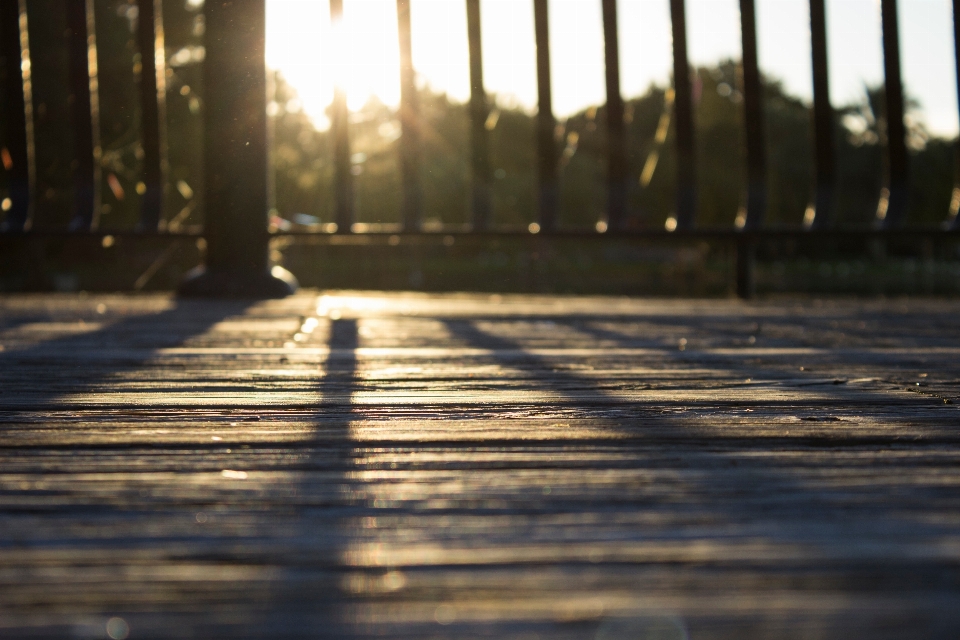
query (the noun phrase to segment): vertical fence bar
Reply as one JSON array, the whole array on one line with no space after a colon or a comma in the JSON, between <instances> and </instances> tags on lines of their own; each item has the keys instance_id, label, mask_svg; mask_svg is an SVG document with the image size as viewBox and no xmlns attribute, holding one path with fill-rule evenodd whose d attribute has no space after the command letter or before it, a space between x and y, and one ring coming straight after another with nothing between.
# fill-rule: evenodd
<instances>
[{"instance_id":1,"label":"vertical fence bar","mask_svg":"<svg viewBox=\"0 0 960 640\"><path fill-rule=\"evenodd\" d=\"M6 144L3 153L2 162L8 176L10 207L2 221L1 231L19 232L29 228L33 179L31 74L28 41L27 37L25 0L14 1L0 2L0 56L3 62L0 74L5 102L2 106Z\"/></svg>"},{"instance_id":2,"label":"vertical fence bar","mask_svg":"<svg viewBox=\"0 0 960 640\"><path fill-rule=\"evenodd\" d=\"M162 217L166 185L166 92L164 35L162 19L162 0L138 0L138 41L141 58L140 89L142 146L144 154L143 179L146 189L141 199L140 228L146 231L156 230Z\"/></svg>"},{"instance_id":3,"label":"vertical fence bar","mask_svg":"<svg viewBox=\"0 0 960 640\"><path fill-rule=\"evenodd\" d=\"M624 114L624 104L621 93L620 81L617 0L602 0L603 25L605 48L606 100L608 171L608 197L607 220L608 228L612 230L622 229L626 219L628 184L628 172Z\"/></svg>"},{"instance_id":4,"label":"vertical fence bar","mask_svg":"<svg viewBox=\"0 0 960 640\"><path fill-rule=\"evenodd\" d=\"M895 228L902 225L906 217L909 185L908 178L908 159L906 145L906 132L904 122L904 109L900 59L899 32L896 0L881 0L885 85L886 157L886 186L881 195L877 210L877 221L884 228Z\"/></svg>"},{"instance_id":5,"label":"vertical fence bar","mask_svg":"<svg viewBox=\"0 0 960 640\"><path fill-rule=\"evenodd\" d=\"M677 168L676 219L678 230L689 230L694 227L697 204L697 189L692 90L688 57L684 0L670 0L673 41L674 105L677 157L678 161Z\"/></svg>"},{"instance_id":6,"label":"vertical fence bar","mask_svg":"<svg viewBox=\"0 0 960 640\"><path fill-rule=\"evenodd\" d=\"M354 221L354 188L351 161L351 150L349 136L349 122L346 91L343 85L345 80L341 72L337 75L331 109L331 126L333 138L335 221L338 233L350 233ZM345 55L342 49L345 45L343 34L343 0L330 0L330 13L332 28L337 36L332 39L337 49L335 55Z\"/></svg>"},{"instance_id":7,"label":"vertical fence bar","mask_svg":"<svg viewBox=\"0 0 960 640\"><path fill-rule=\"evenodd\" d=\"M952 230L960 229L960 139L959 137L955 149L955 169L954 186L949 211L949 217L947 223L947 227ZM953 13L955 45L955 63L957 75L958 107L960 105L960 0L953 0Z\"/></svg>"},{"instance_id":8,"label":"vertical fence bar","mask_svg":"<svg viewBox=\"0 0 960 640\"><path fill-rule=\"evenodd\" d=\"M761 83L758 62L756 30L755 7L755 0L740 0L742 39L742 62L744 105L744 122L746 137L747 185L746 204L746 214L741 227L746 230L756 230L761 226L766 213L767 201L767 179L765 133Z\"/></svg>"},{"instance_id":9,"label":"vertical fence bar","mask_svg":"<svg viewBox=\"0 0 960 640\"><path fill-rule=\"evenodd\" d=\"M552 109L552 94L548 11L547 0L534 0L535 31L537 56L538 102L537 133L539 188L539 228L544 231L554 230L557 222L559 201L558 164L559 159L555 137L556 122Z\"/></svg>"},{"instance_id":10,"label":"vertical fence bar","mask_svg":"<svg viewBox=\"0 0 960 640\"><path fill-rule=\"evenodd\" d=\"M767 179L765 138L761 81L759 71L757 48L755 4L754 0L740 0L742 40L742 61L744 108L744 122L746 138L747 184L745 210L738 218L738 225L743 231L751 232L760 228L766 213L767 203ZM754 296L755 243L749 237L738 241L737 252L736 289L738 296L745 299Z\"/></svg>"},{"instance_id":11,"label":"vertical fence bar","mask_svg":"<svg viewBox=\"0 0 960 640\"><path fill-rule=\"evenodd\" d=\"M400 57L401 95L400 115L402 134L400 145L401 173L403 188L402 219L405 231L419 231L421 223L421 205L422 199L419 175L420 163L420 118L412 56L410 0L397 0Z\"/></svg>"},{"instance_id":12,"label":"vertical fence bar","mask_svg":"<svg viewBox=\"0 0 960 640\"><path fill-rule=\"evenodd\" d=\"M832 221L832 213L836 176L836 167L833 128L833 112L830 101L829 78L825 0L810 0L811 41L814 107L813 112L815 147L815 166L816 180L812 217L805 216L804 223L811 229L823 229L829 227Z\"/></svg>"},{"instance_id":13,"label":"vertical fence bar","mask_svg":"<svg viewBox=\"0 0 960 640\"><path fill-rule=\"evenodd\" d=\"M231 2L213 1L204 4L206 56L203 63L204 103L204 173L206 201L205 234L207 243L206 266L193 272L181 286L180 295L220 297L281 297L294 291L297 284L290 274L278 268L269 269L267 218L268 213L267 116L265 50L265 0L244 0Z\"/></svg>"},{"instance_id":14,"label":"vertical fence bar","mask_svg":"<svg viewBox=\"0 0 960 640\"><path fill-rule=\"evenodd\" d=\"M100 183L100 137L96 50L92 0L66 0L69 77L75 161L73 173L74 201L70 229L76 231L96 228L99 219Z\"/></svg>"},{"instance_id":15,"label":"vertical fence bar","mask_svg":"<svg viewBox=\"0 0 960 640\"><path fill-rule=\"evenodd\" d=\"M490 111L483 78L482 43L480 0L466 0L469 50L471 92L470 111L471 118L472 170L472 222L474 230L484 230L489 227L491 215L492 186L488 136L486 124Z\"/></svg>"},{"instance_id":16,"label":"vertical fence bar","mask_svg":"<svg viewBox=\"0 0 960 640\"><path fill-rule=\"evenodd\" d=\"M280 215L277 207L276 188L277 184L275 166L276 117L270 115L272 110L268 105L268 111L266 137L266 164L268 168L267 173L267 210L268 230L273 228L273 215ZM268 103L277 97L277 91L276 74L268 70L266 77L266 94Z\"/></svg>"}]
</instances>

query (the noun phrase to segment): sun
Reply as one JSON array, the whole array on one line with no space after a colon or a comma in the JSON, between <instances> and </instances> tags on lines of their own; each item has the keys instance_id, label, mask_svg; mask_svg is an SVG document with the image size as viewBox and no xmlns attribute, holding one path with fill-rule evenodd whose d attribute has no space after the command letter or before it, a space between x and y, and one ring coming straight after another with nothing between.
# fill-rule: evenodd
<instances>
[{"instance_id":1,"label":"sun","mask_svg":"<svg viewBox=\"0 0 960 640\"><path fill-rule=\"evenodd\" d=\"M340 85L347 92L349 109L359 110L372 96L393 108L399 103L399 53L395 2L376 0L345 1L344 18L336 24L331 23L328 1L324 0L267 0L267 65L278 70L297 91L303 109L321 130L329 126L325 112L332 100L335 86Z\"/></svg>"}]
</instances>

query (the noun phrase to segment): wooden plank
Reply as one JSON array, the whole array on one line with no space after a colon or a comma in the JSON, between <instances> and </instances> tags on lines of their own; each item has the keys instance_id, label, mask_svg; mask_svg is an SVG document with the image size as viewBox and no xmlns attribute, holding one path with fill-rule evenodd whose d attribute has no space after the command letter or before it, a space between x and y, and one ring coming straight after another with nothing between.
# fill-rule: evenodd
<instances>
[{"instance_id":1,"label":"wooden plank","mask_svg":"<svg viewBox=\"0 0 960 640\"><path fill-rule=\"evenodd\" d=\"M953 638L960 629L960 478L958 301L670 301L611 298L386 294L344 292L259 303L177 301L161 296L6 296L0 302L0 637L107 637L107 622L121 617L133 637L604 638L608 637Z\"/></svg>"}]
</instances>

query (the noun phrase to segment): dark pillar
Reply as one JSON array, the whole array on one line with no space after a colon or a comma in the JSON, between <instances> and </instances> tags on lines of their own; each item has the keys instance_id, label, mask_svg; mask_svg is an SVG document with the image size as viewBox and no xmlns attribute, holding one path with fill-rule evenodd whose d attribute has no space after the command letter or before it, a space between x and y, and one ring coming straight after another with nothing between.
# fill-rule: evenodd
<instances>
[{"instance_id":1,"label":"dark pillar","mask_svg":"<svg viewBox=\"0 0 960 640\"><path fill-rule=\"evenodd\" d=\"M877 221L884 228L895 228L901 226L906 219L908 195L908 160L905 136L903 92L900 66L899 35L896 0L881 0L885 82L886 159L887 163L886 188L880 199L877 211Z\"/></svg>"},{"instance_id":2,"label":"dark pillar","mask_svg":"<svg viewBox=\"0 0 960 640\"><path fill-rule=\"evenodd\" d=\"M140 228L145 231L156 231L162 215L166 185L166 112L165 53L162 17L162 0L139 0L138 41L141 58L140 88L142 145L144 154L143 165L143 179L146 189L141 199Z\"/></svg>"},{"instance_id":3,"label":"dark pillar","mask_svg":"<svg viewBox=\"0 0 960 640\"><path fill-rule=\"evenodd\" d=\"M180 295L251 298L282 297L295 291L296 282L290 274L281 269L269 267L267 220L268 210L266 76L264 56L265 32L265 0L209 0L204 4L206 56L203 65L205 100L204 108L205 233L207 244L206 266L195 271L181 286Z\"/></svg>"},{"instance_id":4,"label":"dark pillar","mask_svg":"<svg viewBox=\"0 0 960 640\"><path fill-rule=\"evenodd\" d=\"M69 228L74 231L95 229L99 221L100 198L101 157L98 91L96 71L96 53L93 0L66 0L69 77L75 162L73 173L74 203Z\"/></svg>"},{"instance_id":5,"label":"dark pillar","mask_svg":"<svg viewBox=\"0 0 960 640\"><path fill-rule=\"evenodd\" d=\"M349 134L349 118L346 95L342 76L338 76L334 89L334 96L331 108L331 131L333 136L335 216L338 233L350 233L354 222L354 191ZM342 36L343 8L343 0L330 0L330 12L333 29L341 32L341 37L334 40L339 47L344 45Z\"/></svg>"},{"instance_id":6,"label":"dark pillar","mask_svg":"<svg viewBox=\"0 0 960 640\"><path fill-rule=\"evenodd\" d=\"M492 185L489 153L488 134L486 128L486 122L489 116L489 106L483 79L482 42L480 4L479 0L467 0L467 13L471 90L470 113L471 117L472 169L473 186L472 191L472 218L474 230L484 230L489 227L491 215Z\"/></svg>"},{"instance_id":7,"label":"dark pillar","mask_svg":"<svg viewBox=\"0 0 960 640\"><path fill-rule=\"evenodd\" d=\"M833 112L830 100L825 0L810 0L811 38L814 110L815 164L816 181L814 203L814 217L809 222L809 229L824 229L832 224L832 212L836 175L835 152L833 130Z\"/></svg>"},{"instance_id":8,"label":"dark pillar","mask_svg":"<svg viewBox=\"0 0 960 640\"><path fill-rule=\"evenodd\" d=\"M744 112L744 122L746 138L747 183L745 230L754 230L760 227L765 216L767 205L767 185L766 156L762 93L758 62L754 0L740 0L741 15Z\"/></svg>"},{"instance_id":9,"label":"dark pillar","mask_svg":"<svg viewBox=\"0 0 960 640\"><path fill-rule=\"evenodd\" d=\"M401 96L400 115L402 134L400 145L401 174L403 187L402 218L405 231L419 231L421 223L421 207L422 197L419 177L420 159L420 118L412 56L410 0L397 0L400 52L401 80Z\"/></svg>"},{"instance_id":10,"label":"dark pillar","mask_svg":"<svg viewBox=\"0 0 960 640\"><path fill-rule=\"evenodd\" d=\"M677 164L677 185L676 210L677 230L688 230L694 228L697 205L697 186L692 94L687 48L685 12L685 0L670 0L673 37L673 63L675 97L674 102L674 111L676 130Z\"/></svg>"},{"instance_id":11,"label":"dark pillar","mask_svg":"<svg viewBox=\"0 0 960 640\"><path fill-rule=\"evenodd\" d=\"M2 114L7 153L2 160L7 174L11 207L2 219L0 231L19 232L29 228L33 169L32 146L32 111L30 66L23 67L23 62L29 60L26 20L25 0L0 2L0 81L5 102L2 106Z\"/></svg>"},{"instance_id":12,"label":"dark pillar","mask_svg":"<svg viewBox=\"0 0 960 640\"><path fill-rule=\"evenodd\" d=\"M550 62L549 28L547 0L534 0L538 88L537 144L538 151L539 171L539 223L541 231L549 231L555 229L558 216L559 197L558 174L558 156L555 138L556 123L552 110L552 94Z\"/></svg>"},{"instance_id":13,"label":"dark pillar","mask_svg":"<svg viewBox=\"0 0 960 640\"><path fill-rule=\"evenodd\" d=\"M624 121L624 105L620 88L619 47L618 37L617 0L602 0L603 23L605 47L605 65L606 77L608 164L608 228L612 230L622 229L626 219L628 185L628 173L626 139Z\"/></svg>"}]
</instances>

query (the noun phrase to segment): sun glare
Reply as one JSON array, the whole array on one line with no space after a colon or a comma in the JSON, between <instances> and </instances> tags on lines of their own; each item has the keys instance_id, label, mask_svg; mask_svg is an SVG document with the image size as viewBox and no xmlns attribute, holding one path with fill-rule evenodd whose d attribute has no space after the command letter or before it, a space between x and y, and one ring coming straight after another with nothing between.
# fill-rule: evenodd
<instances>
[{"instance_id":1,"label":"sun glare","mask_svg":"<svg viewBox=\"0 0 960 640\"><path fill-rule=\"evenodd\" d=\"M267 65L278 70L298 92L300 105L320 130L329 127L326 110L333 98L334 87L340 85L346 91L348 107L355 112L373 97L390 106L396 107L400 99L400 67L395 2L375 0L345 0L342 20L331 23L329 2L312 0L269 0L267 4Z\"/></svg>"},{"instance_id":2,"label":"sun glare","mask_svg":"<svg viewBox=\"0 0 960 640\"><path fill-rule=\"evenodd\" d=\"M337 82L346 90L349 109L356 111L372 98L396 108L400 93L396 0L344 0L343 24L332 26L328 0L267 0L267 64L280 72L299 94L299 101L287 108L302 108L322 130L329 125L326 114ZM562 118L605 101L601 0L549 0L554 113ZM910 4L911 10L903 12L904 70L907 87L920 101L932 130L954 136L957 129L955 82L953 78L949 0L929 0ZM537 91L532 0L481 0L485 88L504 103L535 111ZM462 103L470 93L465 1L461 0L411 0L413 61L419 82ZM862 96L864 83L877 83L882 77L878 3L874 0L828 1L832 91L837 105ZM671 75L669 0L618 0L622 92L627 98L643 94L651 83L667 84ZM782 80L788 91L804 99L811 99L807 0L759 0L758 5L760 60L763 72ZM694 65L713 65L720 59L740 57L739 13L736 0L687 0L689 52Z\"/></svg>"}]
</instances>

